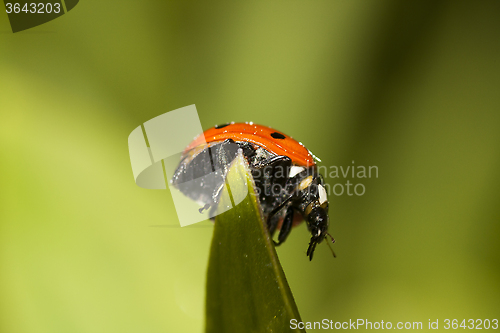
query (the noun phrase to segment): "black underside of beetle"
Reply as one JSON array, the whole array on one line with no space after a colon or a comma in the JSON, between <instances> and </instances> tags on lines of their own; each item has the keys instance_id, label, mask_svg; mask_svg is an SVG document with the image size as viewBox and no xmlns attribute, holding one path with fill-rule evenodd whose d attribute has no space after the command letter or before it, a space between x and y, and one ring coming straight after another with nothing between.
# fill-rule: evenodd
<instances>
[{"instance_id":1,"label":"black underside of beetle","mask_svg":"<svg viewBox=\"0 0 500 333\"><path fill-rule=\"evenodd\" d=\"M290 170L293 165L289 157L277 155L263 148L248 142L237 142L229 139L221 142L213 142L186 152L172 178L171 183L187 196L196 201L206 208L210 207L210 216L215 216L215 212L221 191L224 185L226 175L232 161L236 158L240 148L250 167L255 184L255 190L272 237L281 219L284 220L278 239L278 244L283 243L291 230L294 214L299 213L305 218L305 212L308 205L318 199L317 185L323 181L318 175L315 167L304 167L302 171L289 178ZM310 175L314 181L306 188L298 191L298 185ZM313 246L321 241L317 240ZM311 231L310 225L308 222L308 227Z\"/></svg>"},{"instance_id":2,"label":"black underside of beetle","mask_svg":"<svg viewBox=\"0 0 500 333\"><path fill-rule=\"evenodd\" d=\"M206 145L206 147L189 152L184 156L172 178L172 184L187 196L203 205L208 204L212 205L217 203L220 190L224 185L224 180L231 163L236 157L240 148L250 167L263 212L266 217L290 195L301 179L314 172L313 168L309 168L309 172L304 172L290 179L289 175L292 164L288 157L274 154L254 144L246 142L236 142L228 140L221 142L217 142Z\"/></svg>"}]
</instances>

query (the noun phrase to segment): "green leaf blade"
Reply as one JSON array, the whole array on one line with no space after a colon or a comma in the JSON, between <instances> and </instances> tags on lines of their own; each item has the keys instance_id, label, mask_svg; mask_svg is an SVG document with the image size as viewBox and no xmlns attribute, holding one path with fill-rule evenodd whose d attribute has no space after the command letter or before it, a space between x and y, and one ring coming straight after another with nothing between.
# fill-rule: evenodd
<instances>
[{"instance_id":1,"label":"green leaf blade","mask_svg":"<svg viewBox=\"0 0 500 333\"><path fill-rule=\"evenodd\" d=\"M244 157L239 155L229 170L226 183L219 207L231 207L233 202L237 202L235 207L219 214L216 218L207 275L206 333L242 332L306 332L302 330L290 329L290 320L295 319L301 321L299 313L272 242L262 220L260 210L254 192L253 181Z\"/></svg>"}]
</instances>

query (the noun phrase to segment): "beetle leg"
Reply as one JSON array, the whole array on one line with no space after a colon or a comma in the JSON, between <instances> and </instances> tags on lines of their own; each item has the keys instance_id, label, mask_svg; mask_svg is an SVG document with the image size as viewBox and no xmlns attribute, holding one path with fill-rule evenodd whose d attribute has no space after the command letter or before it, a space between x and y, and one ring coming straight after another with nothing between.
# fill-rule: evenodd
<instances>
[{"instance_id":1,"label":"beetle leg","mask_svg":"<svg viewBox=\"0 0 500 333\"><path fill-rule=\"evenodd\" d=\"M274 210L269 213L267 221L267 225L270 226L271 224L271 220L287 203L295 196L291 195L286 199L277 207L273 209Z\"/></svg>"},{"instance_id":2,"label":"beetle leg","mask_svg":"<svg viewBox=\"0 0 500 333\"><path fill-rule=\"evenodd\" d=\"M278 225L279 221L279 217L278 215L274 215L268 219L268 228L271 238L272 239Z\"/></svg>"},{"instance_id":3,"label":"beetle leg","mask_svg":"<svg viewBox=\"0 0 500 333\"><path fill-rule=\"evenodd\" d=\"M198 212L203 213L203 211L209 209L211 206L212 205L208 203L206 204L204 204L206 205L198 210L200 211Z\"/></svg>"},{"instance_id":4,"label":"beetle leg","mask_svg":"<svg viewBox=\"0 0 500 333\"><path fill-rule=\"evenodd\" d=\"M288 181L288 177L292 162L290 158L286 156L275 156L258 163L253 167L252 174L256 183L263 191L260 196L261 202L273 202L275 197L286 197L287 193L287 189L286 186Z\"/></svg>"},{"instance_id":5,"label":"beetle leg","mask_svg":"<svg viewBox=\"0 0 500 333\"><path fill-rule=\"evenodd\" d=\"M290 233L293 225L294 210L292 206L289 206L286 212L281 228L280 233L278 237L278 243L275 245L279 245L285 241Z\"/></svg>"},{"instance_id":6,"label":"beetle leg","mask_svg":"<svg viewBox=\"0 0 500 333\"><path fill-rule=\"evenodd\" d=\"M317 240L312 237L307 252L307 256L309 256L310 260L311 261L313 257L313 254L315 250L317 244Z\"/></svg>"},{"instance_id":7,"label":"beetle leg","mask_svg":"<svg viewBox=\"0 0 500 333\"><path fill-rule=\"evenodd\" d=\"M312 237L310 242L306 255L309 256L311 262L313 255L313 254L317 244L316 240Z\"/></svg>"}]
</instances>

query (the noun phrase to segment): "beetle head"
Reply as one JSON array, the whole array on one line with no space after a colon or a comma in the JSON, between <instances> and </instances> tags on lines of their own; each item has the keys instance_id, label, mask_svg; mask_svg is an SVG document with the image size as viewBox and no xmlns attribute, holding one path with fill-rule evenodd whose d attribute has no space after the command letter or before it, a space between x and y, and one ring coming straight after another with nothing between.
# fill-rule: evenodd
<instances>
[{"instance_id":1,"label":"beetle head","mask_svg":"<svg viewBox=\"0 0 500 333\"><path fill-rule=\"evenodd\" d=\"M329 219L327 211L328 207L324 208L320 206L316 206L316 207L312 209L307 218L308 228L312 236L310 242L307 253L311 261L317 244L322 243L323 239L327 237L328 231Z\"/></svg>"}]
</instances>

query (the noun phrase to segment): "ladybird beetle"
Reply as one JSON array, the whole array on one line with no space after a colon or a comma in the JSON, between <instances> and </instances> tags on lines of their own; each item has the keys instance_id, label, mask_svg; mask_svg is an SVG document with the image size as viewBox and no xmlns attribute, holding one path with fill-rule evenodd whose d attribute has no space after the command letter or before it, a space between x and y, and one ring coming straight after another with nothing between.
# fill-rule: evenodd
<instances>
[{"instance_id":1,"label":"ladybird beetle","mask_svg":"<svg viewBox=\"0 0 500 333\"><path fill-rule=\"evenodd\" d=\"M181 160L171 180L171 184L187 196L205 206L199 210L210 209L210 216L215 216L215 212L228 167L240 151L248 162L256 186L255 190L260 202L271 238L277 229L280 229L276 245L283 243L288 236L293 226L299 223L304 219L311 234L307 255L312 260L316 246L328 236L335 242L328 232L329 219L328 214L328 200L322 177L317 171L316 162L317 158L299 142L288 136L267 126L258 125L251 123L229 123L213 127L196 137L185 149L181 156ZM210 174L216 175L208 180L204 176Z\"/></svg>"}]
</instances>

